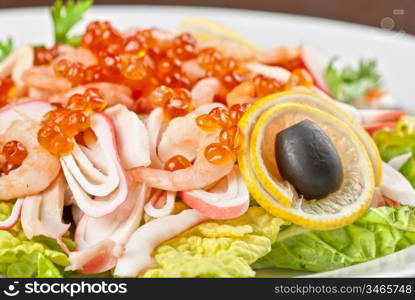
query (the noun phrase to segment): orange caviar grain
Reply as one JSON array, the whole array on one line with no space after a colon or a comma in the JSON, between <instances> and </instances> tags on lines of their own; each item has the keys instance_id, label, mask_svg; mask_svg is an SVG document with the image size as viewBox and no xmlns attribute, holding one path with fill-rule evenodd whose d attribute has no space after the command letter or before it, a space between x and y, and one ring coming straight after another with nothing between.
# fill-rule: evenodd
<instances>
[{"instance_id":1,"label":"orange caviar grain","mask_svg":"<svg viewBox=\"0 0 415 300\"><path fill-rule=\"evenodd\" d=\"M297 86L303 86L309 88L313 87L313 79L311 75L304 69L300 68L296 69L294 69L291 74L288 81L285 83L284 88L287 90L291 89Z\"/></svg>"},{"instance_id":2,"label":"orange caviar grain","mask_svg":"<svg viewBox=\"0 0 415 300\"><path fill-rule=\"evenodd\" d=\"M69 81L70 81L73 86L76 86L85 83L85 73L86 69L84 65L80 63L76 62L72 62L66 59L63 59L54 64L54 72L57 77L61 77L65 78Z\"/></svg>"},{"instance_id":3,"label":"orange caviar grain","mask_svg":"<svg viewBox=\"0 0 415 300\"><path fill-rule=\"evenodd\" d=\"M212 143L205 148L204 153L205 157L209 162L213 164L218 165L225 163L230 160L233 156L233 155L230 149L226 146L219 143Z\"/></svg>"},{"instance_id":4,"label":"orange caviar grain","mask_svg":"<svg viewBox=\"0 0 415 300\"><path fill-rule=\"evenodd\" d=\"M208 132L214 131L220 128L221 126L220 122L209 114L202 114L196 118L196 123L199 128L205 131L209 131Z\"/></svg>"},{"instance_id":5,"label":"orange caviar grain","mask_svg":"<svg viewBox=\"0 0 415 300\"><path fill-rule=\"evenodd\" d=\"M88 88L85 92L83 96L84 100L88 103L89 109L91 112L97 112L101 111L105 109L107 105L107 103L103 98L99 90L95 88Z\"/></svg>"},{"instance_id":6,"label":"orange caviar grain","mask_svg":"<svg viewBox=\"0 0 415 300\"><path fill-rule=\"evenodd\" d=\"M209 115L213 118L223 127L228 126L230 123L230 118L228 110L225 108L220 107L216 107L209 112Z\"/></svg>"},{"instance_id":7,"label":"orange caviar grain","mask_svg":"<svg viewBox=\"0 0 415 300\"><path fill-rule=\"evenodd\" d=\"M258 97L262 97L275 93L279 92L283 90L283 86L276 80L272 78L259 74L260 75L256 75L253 79L253 81L255 88L257 98Z\"/></svg>"},{"instance_id":8,"label":"orange caviar grain","mask_svg":"<svg viewBox=\"0 0 415 300\"><path fill-rule=\"evenodd\" d=\"M57 123L60 127L61 128L61 132L68 137L72 138L73 137L80 132L89 128L90 124L90 119L87 113L86 112L77 110L78 111L69 111L68 115L63 119L61 123Z\"/></svg>"},{"instance_id":9,"label":"orange caviar grain","mask_svg":"<svg viewBox=\"0 0 415 300\"><path fill-rule=\"evenodd\" d=\"M1 107L7 104L9 99L13 96L14 88L14 84L13 80L9 77L0 77L0 107Z\"/></svg>"},{"instance_id":10,"label":"orange caviar grain","mask_svg":"<svg viewBox=\"0 0 415 300\"><path fill-rule=\"evenodd\" d=\"M67 108L71 110L84 110L88 109L88 105L84 100L84 96L81 94L74 94L69 98Z\"/></svg>"},{"instance_id":11,"label":"orange caviar grain","mask_svg":"<svg viewBox=\"0 0 415 300\"><path fill-rule=\"evenodd\" d=\"M219 140L222 145L227 146L230 150L235 151L239 150L243 143L244 139L243 133L242 132L238 126L234 125L229 127L221 130L219 137Z\"/></svg>"},{"instance_id":12,"label":"orange caviar grain","mask_svg":"<svg viewBox=\"0 0 415 300\"><path fill-rule=\"evenodd\" d=\"M251 105L251 104L246 103L244 104L238 104L232 105L229 111L230 121L231 119L232 124L237 124L244 113L248 110Z\"/></svg>"},{"instance_id":13,"label":"orange caviar grain","mask_svg":"<svg viewBox=\"0 0 415 300\"><path fill-rule=\"evenodd\" d=\"M197 61L200 66L201 67L206 70L209 70L213 68L213 66L220 64L222 57L222 56L216 49L212 48L205 48L200 51L197 56Z\"/></svg>"},{"instance_id":14,"label":"orange caviar grain","mask_svg":"<svg viewBox=\"0 0 415 300\"><path fill-rule=\"evenodd\" d=\"M55 155L62 156L71 153L73 149L73 143L70 138L66 137L61 131L58 125L52 123L44 125L39 131L38 134L38 140L39 144L47 149L51 153Z\"/></svg>"},{"instance_id":15,"label":"orange caviar grain","mask_svg":"<svg viewBox=\"0 0 415 300\"><path fill-rule=\"evenodd\" d=\"M27 156L27 151L23 144L21 142L14 140L13 140L4 144L2 150L2 154L7 162L7 163L19 166L20 165L21 165L24 160Z\"/></svg>"},{"instance_id":16,"label":"orange caviar grain","mask_svg":"<svg viewBox=\"0 0 415 300\"><path fill-rule=\"evenodd\" d=\"M34 65L42 65L51 63L58 55L58 45L56 44L51 48L39 47L35 47L34 60Z\"/></svg>"},{"instance_id":17,"label":"orange caviar grain","mask_svg":"<svg viewBox=\"0 0 415 300\"><path fill-rule=\"evenodd\" d=\"M176 97L172 97L164 106L164 112L168 118L173 118L186 115L186 114L190 112L191 108L191 104L189 100L184 98Z\"/></svg>"},{"instance_id":18,"label":"orange caviar grain","mask_svg":"<svg viewBox=\"0 0 415 300\"><path fill-rule=\"evenodd\" d=\"M166 86L162 85L155 89L150 96L152 103L157 106L164 106L167 102L170 99L174 97L174 90Z\"/></svg>"},{"instance_id":19,"label":"orange caviar grain","mask_svg":"<svg viewBox=\"0 0 415 300\"><path fill-rule=\"evenodd\" d=\"M150 56L145 54L141 56L124 54L120 56L121 60L121 72L124 77L130 80L143 80L144 78L152 76L154 71L154 63Z\"/></svg>"},{"instance_id":20,"label":"orange caviar grain","mask_svg":"<svg viewBox=\"0 0 415 300\"><path fill-rule=\"evenodd\" d=\"M165 162L164 169L169 171L173 171L190 167L191 165L190 161L188 159L181 155L177 155L172 157Z\"/></svg>"}]
</instances>

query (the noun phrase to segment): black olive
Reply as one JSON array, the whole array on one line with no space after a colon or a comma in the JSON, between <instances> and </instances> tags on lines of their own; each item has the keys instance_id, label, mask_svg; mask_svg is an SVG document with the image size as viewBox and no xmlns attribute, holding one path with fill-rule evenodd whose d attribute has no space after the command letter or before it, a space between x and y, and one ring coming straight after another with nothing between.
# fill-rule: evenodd
<instances>
[{"instance_id":1,"label":"black olive","mask_svg":"<svg viewBox=\"0 0 415 300\"><path fill-rule=\"evenodd\" d=\"M278 133L275 140L275 152L276 160L280 173L284 179L291 183L299 194L303 195L305 199L320 199L338 190L343 180L343 170L340 158L334 146L329 138L318 125L308 120L304 120Z\"/></svg>"}]
</instances>

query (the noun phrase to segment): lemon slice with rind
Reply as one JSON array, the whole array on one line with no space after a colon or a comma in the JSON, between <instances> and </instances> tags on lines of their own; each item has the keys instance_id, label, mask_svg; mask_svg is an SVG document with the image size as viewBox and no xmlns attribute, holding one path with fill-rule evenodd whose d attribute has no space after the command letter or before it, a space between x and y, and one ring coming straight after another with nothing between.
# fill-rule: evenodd
<instances>
[{"instance_id":1,"label":"lemon slice with rind","mask_svg":"<svg viewBox=\"0 0 415 300\"><path fill-rule=\"evenodd\" d=\"M364 146L349 125L335 117L318 109L299 104L289 103L285 103L272 106L265 110L250 110L241 118L240 125L247 138L244 146L240 152L238 158L239 165L245 182L253 196L259 204L275 215L299 225L310 228L324 230L337 228L353 222L366 211L372 200L374 191L374 178L372 166ZM306 200L296 193L294 189L288 182L284 182L275 170L279 170L275 163L263 157L274 157L273 148L276 133L305 119L309 119L319 125L334 143L343 164L344 180L338 191L318 200Z\"/></svg>"},{"instance_id":2,"label":"lemon slice with rind","mask_svg":"<svg viewBox=\"0 0 415 300\"><path fill-rule=\"evenodd\" d=\"M311 92L303 91L289 91L276 94L270 95L259 100L254 103L250 110L260 112L265 110L274 105L288 102L306 105L319 109L334 116L344 122L347 123L358 137L365 147L371 161L375 175L375 182L376 186L380 186L382 178L382 160L380 156L378 148L373 140L365 130L353 119L349 115L349 114L333 101L320 96Z\"/></svg>"},{"instance_id":3,"label":"lemon slice with rind","mask_svg":"<svg viewBox=\"0 0 415 300\"><path fill-rule=\"evenodd\" d=\"M180 22L179 27L180 32L186 32L190 33L198 39L201 40L224 39L230 40L238 43L243 45L252 50L257 51L258 49L255 45L238 34L233 31L214 22L202 18L188 17L190 18L185 18Z\"/></svg>"}]
</instances>

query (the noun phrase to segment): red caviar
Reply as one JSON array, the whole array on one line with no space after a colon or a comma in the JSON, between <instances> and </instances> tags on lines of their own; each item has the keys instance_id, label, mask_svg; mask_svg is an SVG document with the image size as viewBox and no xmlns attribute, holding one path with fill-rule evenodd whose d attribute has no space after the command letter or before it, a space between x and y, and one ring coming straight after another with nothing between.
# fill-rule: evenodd
<instances>
[{"instance_id":1,"label":"red caviar","mask_svg":"<svg viewBox=\"0 0 415 300\"><path fill-rule=\"evenodd\" d=\"M204 154L206 158L209 162L213 164L218 165L225 163L231 159L233 155L232 151L225 145L223 145L219 143L212 143L205 148Z\"/></svg>"},{"instance_id":2,"label":"red caviar","mask_svg":"<svg viewBox=\"0 0 415 300\"><path fill-rule=\"evenodd\" d=\"M181 155L177 155L172 157L165 162L164 169L170 171L175 171L181 169L187 168L191 166L191 164L189 160L185 157Z\"/></svg>"},{"instance_id":3,"label":"red caviar","mask_svg":"<svg viewBox=\"0 0 415 300\"><path fill-rule=\"evenodd\" d=\"M51 63L58 55L58 46L57 44L52 47L53 48L39 47L35 47L34 58L34 65L43 65Z\"/></svg>"},{"instance_id":4,"label":"red caviar","mask_svg":"<svg viewBox=\"0 0 415 300\"><path fill-rule=\"evenodd\" d=\"M14 90L14 84L13 80L9 77L0 77L0 107L1 107L7 104L9 99L13 96Z\"/></svg>"},{"instance_id":5,"label":"red caviar","mask_svg":"<svg viewBox=\"0 0 415 300\"><path fill-rule=\"evenodd\" d=\"M3 173L7 175L9 172L19 167L24 161L28 154L26 149L22 143L15 140L13 140L8 142L3 145L1 153L4 159L4 162L0 164L0 174Z\"/></svg>"},{"instance_id":6,"label":"red caviar","mask_svg":"<svg viewBox=\"0 0 415 300\"><path fill-rule=\"evenodd\" d=\"M153 91L150 97L154 105L158 106L163 108L165 115L169 118L173 118L186 115L188 113L192 110L191 99L190 93L187 89L183 88L175 88L173 89L166 86L160 86Z\"/></svg>"},{"instance_id":7,"label":"red caviar","mask_svg":"<svg viewBox=\"0 0 415 300\"><path fill-rule=\"evenodd\" d=\"M208 161L214 164L220 164L224 163L234 155L234 152L238 151L241 147L244 139L243 133L237 125L239 120L249 107L249 104L236 104L229 109L221 107L214 108L207 114L200 115L196 119L197 126L203 130L208 132L217 130L221 130L219 134L219 142L210 144L205 148L204 155Z\"/></svg>"},{"instance_id":8,"label":"red caviar","mask_svg":"<svg viewBox=\"0 0 415 300\"><path fill-rule=\"evenodd\" d=\"M69 100L66 108L61 108L61 107L49 112L43 117L42 126L38 133L38 138L39 144L46 148L54 155L61 156L69 154L73 149L73 139L81 133L88 131L90 127L90 114L101 111L106 107L106 103L103 99L98 90L90 88L86 90L84 94L74 94Z\"/></svg>"}]
</instances>

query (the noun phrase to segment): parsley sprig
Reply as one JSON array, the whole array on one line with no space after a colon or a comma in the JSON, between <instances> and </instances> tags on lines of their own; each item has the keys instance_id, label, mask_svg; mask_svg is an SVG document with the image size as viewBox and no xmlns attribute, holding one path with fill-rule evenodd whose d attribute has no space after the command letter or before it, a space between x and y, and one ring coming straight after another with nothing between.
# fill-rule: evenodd
<instances>
[{"instance_id":1,"label":"parsley sprig","mask_svg":"<svg viewBox=\"0 0 415 300\"><path fill-rule=\"evenodd\" d=\"M80 36L70 36L69 34L71 30L82 18L84 14L93 4L93 0L77 0L79 1L69 0L65 2L61 0L57 0L53 5L50 10L54 27L55 39L55 43L63 43L73 45L75 46L80 44Z\"/></svg>"},{"instance_id":2,"label":"parsley sprig","mask_svg":"<svg viewBox=\"0 0 415 300\"><path fill-rule=\"evenodd\" d=\"M381 87L381 77L377 69L377 65L375 60L361 60L357 69L354 69L350 67L346 67L342 70L339 70L334 67L335 59L333 59L329 64L326 70L325 78L329 88L339 101L349 103L365 95L369 90Z\"/></svg>"},{"instance_id":3,"label":"parsley sprig","mask_svg":"<svg viewBox=\"0 0 415 300\"><path fill-rule=\"evenodd\" d=\"M13 42L11 38L8 38L3 42L0 41L0 62L4 60L11 52L13 48Z\"/></svg>"}]
</instances>

